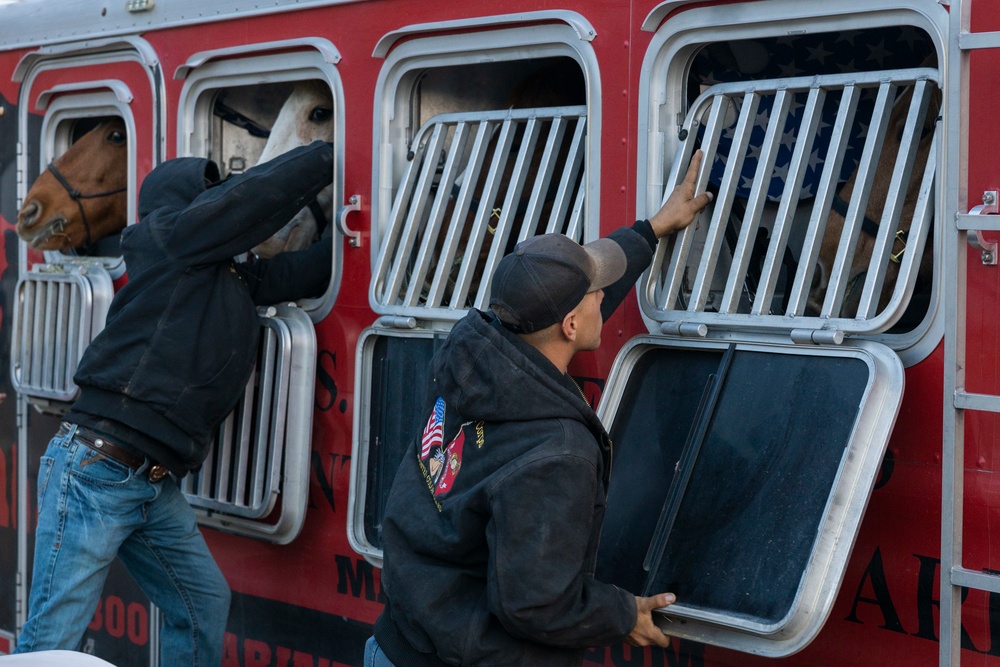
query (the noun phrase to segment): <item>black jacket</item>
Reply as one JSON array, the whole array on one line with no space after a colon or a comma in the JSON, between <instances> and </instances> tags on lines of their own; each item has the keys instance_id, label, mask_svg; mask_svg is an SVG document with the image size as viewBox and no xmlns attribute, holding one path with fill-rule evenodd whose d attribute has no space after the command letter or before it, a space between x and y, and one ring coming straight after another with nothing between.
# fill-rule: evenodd
<instances>
[{"instance_id":1,"label":"black jacket","mask_svg":"<svg viewBox=\"0 0 1000 667\"><path fill-rule=\"evenodd\" d=\"M233 261L277 231L332 181L332 145L317 141L209 187L205 175L215 166L204 158L180 158L159 164L143 181L139 201L140 223L122 231L122 251L128 270L128 283L114 295L105 327L86 350L73 379L82 391L66 418L132 444L179 476L202 465L216 428L237 403L255 363L259 332L256 307L321 294L329 281L332 254L329 242L315 244L309 249L247 264Z\"/></svg>"},{"instance_id":2,"label":"black jacket","mask_svg":"<svg viewBox=\"0 0 1000 667\"><path fill-rule=\"evenodd\" d=\"M396 667L454 665L540 667L580 666L585 648L622 641L636 624L634 595L593 578L610 465L610 439L576 384L535 349L504 328L493 314L474 310L457 324L431 363L431 383L426 412L427 425L401 463L389 495L382 530L384 553L383 586L388 602L375 627L376 640ZM647 222L641 221L632 229L620 229L611 235L625 250L630 262L625 277L607 290L602 310L606 319L649 264L655 239Z\"/></svg>"}]
</instances>

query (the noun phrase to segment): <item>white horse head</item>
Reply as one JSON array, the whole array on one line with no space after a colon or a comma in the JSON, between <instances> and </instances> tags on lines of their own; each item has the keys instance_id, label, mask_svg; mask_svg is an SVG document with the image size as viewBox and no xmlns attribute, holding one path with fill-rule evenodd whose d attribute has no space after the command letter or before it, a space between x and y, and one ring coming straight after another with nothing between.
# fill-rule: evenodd
<instances>
[{"instance_id":1,"label":"white horse head","mask_svg":"<svg viewBox=\"0 0 1000 667\"><path fill-rule=\"evenodd\" d=\"M263 163L293 148L318 140L333 141L333 105L331 92L324 83L314 80L298 82L280 110L258 163ZM333 224L332 185L321 191L316 200L326 219L322 223L318 222L309 207L304 208L282 229L266 241L254 248L253 252L260 257L269 258L279 253L304 249L311 244L321 224Z\"/></svg>"}]
</instances>

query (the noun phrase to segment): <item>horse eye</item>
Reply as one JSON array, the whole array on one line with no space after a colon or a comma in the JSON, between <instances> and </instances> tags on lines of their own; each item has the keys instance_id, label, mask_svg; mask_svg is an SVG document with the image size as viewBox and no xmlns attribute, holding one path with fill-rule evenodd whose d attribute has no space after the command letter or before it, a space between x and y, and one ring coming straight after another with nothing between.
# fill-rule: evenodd
<instances>
[{"instance_id":1,"label":"horse eye","mask_svg":"<svg viewBox=\"0 0 1000 667\"><path fill-rule=\"evenodd\" d=\"M112 131L107 138L110 142L116 145L120 145L126 143L126 135L119 131Z\"/></svg>"},{"instance_id":2,"label":"horse eye","mask_svg":"<svg viewBox=\"0 0 1000 667\"><path fill-rule=\"evenodd\" d=\"M332 116L332 108L316 107L312 111L308 119L312 122L327 122Z\"/></svg>"}]
</instances>

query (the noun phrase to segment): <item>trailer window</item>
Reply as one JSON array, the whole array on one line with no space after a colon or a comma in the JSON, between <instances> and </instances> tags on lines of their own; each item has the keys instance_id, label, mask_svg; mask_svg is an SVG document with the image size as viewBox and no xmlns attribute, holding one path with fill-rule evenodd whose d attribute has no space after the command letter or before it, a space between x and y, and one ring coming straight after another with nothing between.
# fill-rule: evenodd
<instances>
[{"instance_id":1,"label":"trailer window","mask_svg":"<svg viewBox=\"0 0 1000 667\"><path fill-rule=\"evenodd\" d=\"M212 449L201 472L186 478L183 489L203 525L283 544L295 539L303 524L307 506L316 356L316 335L313 324L331 311L339 289L344 238L323 233L334 229L335 208L343 199L343 142L342 93L334 64L340 57L333 45L318 37L195 53L175 74L185 80L179 103L178 155L203 156L217 162L224 177L238 174L298 146L321 140L333 143L335 158L329 187L291 218L283 230L251 251L264 261L282 252L305 248L315 243L328 244L333 257L333 274L323 297L259 309L261 336L256 367L240 402L217 431Z\"/></svg>"},{"instance_id":2,"label":"trailer window","mask_svg":"<svg viewBox=\"0 0 1000 667\"><path fill-rule=\"evenodd\" d=\"M678 601L657 618L672 635L753 654L780 657L802 650L820 631L835 598L902 399L904 353L912 364L933 350L935 276L933 246L940 92L936 46L923 15L881 7L840 9L823 17L800 3L777 0L749 15L726 6L695 7L671 14L656 31L642 68L639 159L639 212L655 210L684 174L695 149L705 153L696 188L716 195L697 223L658 247L651 269L639 284L639 301L652 334L630 341L617 357L599 411L617 447L600 550L598 576L646 593L677 590ZM671 3L664 3L650 16L667 17ZM929 300L913 298L923 284L929 287Z\"/></svg>"},{"instance_id":3,"label":"trailer window","mask_svg":"<svg viewBox=\"0 0 1000 667\"><path fill-rule=\"evenodd\" d=\"M331 251L333 258L333 272L325 293L317 298L300 300L299 305L317 322L330 313L339 291L345 240L336 231L336 211L343 201L343 95L336 69L331 63L339 58L333 45L315 37L306 44L277 42L258 45L262 52L285 48L300 50L279 55L246 55L247 47L196 54L177 71L185 80L179 104L178 156L191 155L210 158L218 164L223 176L240 173L293 148L319 140L333 142L335 157L330 186L297 213L282 230L253 249L253 253L266 259L278 253L301 249L319 241L325 229L334 229Z\"/></svg>"},{"instance_id":4,"label":"trailer window","mask_svg":"<svg viewBox=\"0 0 1000 667\"><path fill-rule=\"evenodd\" d=\"M14 386L37 410L63 415L79 392L72 378L85 348L103 328L113 292L112 280L125 272L120 250L120 234L134 208L131 192L135 179L134 123L128 109L109 93L91 93L84 95L57 95L58 87L39 96L47 113L41 126L41 160L36 177L22 199L20 236L28 248L42 249L45 262L36 263L19 278L13 312L14 332L11 353L11 375Z\"/></svg>"},{"instance_id":5,"label":"trailer window","mask_svg":"<svg viewBox=\"0 0 1000 667\"><path fill-rule=\"evenodd\" d=\"M902 368L895 354L874 342L860 349L800 349L752 344L689 344L648 337L633 342L620 354L622 372L609 378L601 415L617 448L599 554L598 578L647 595L671 590L679 600L667 613L691 623L717 624L759 637L760 641L729 638L722 645L780 655L808 642L822 625L823 608L839 585L855 531L882 458L902 392Z\"/></svg>"},{"instance_id":6,"label":"trailer window","mask_svg":"<svg viewBox=\"0 0 1000 667\"><path fill-rule=\"evenodd\" d=\"M421 430L421 419L429 377L429 361L444 339L445 335L397 336L383 334L366 336L359 343L363 353L363 366L369 370L362 389L370 398L372 408L367 413L367 423L360 426L370 435L364 453L359 455L364 459L364 473L351 491L358 494L353 517L349 521L349 530L360 547L372 554L380 553L382 546L381 529L385 506L394 477L408 447L412 445L413 435Z\"/></svg>"},{"instance_id":7,"label":"trailer window","mask_svg":"<svg viewBox=\"0 0 1000 667\"><path fill-rule=\"evenodd\" d=\"M52 263L83 261L100 262L114 279L120 277L125 269L120 248L120 232L135 218L136 160L136 130L131 111L110 93L93 93L86 95L55 95L47 101L46 116L42 123L41 164L22 201L22 223L37 215L35 240L27 240L29 247L43 250L46 261ZM65 221L43 230L43 226L57 218ZM45 92L41 97L45 101L51 93Z\"/></svg>"},{"instance_id":8,"label":"trailer window","mask_svg":"<svg viewBox=\"0 0 1000 667\"><path fill-rule=\"evenodd\" d=\"M927 35L910 25L804 35L756 38L703 44L684 66L684 98L673 126L662 124L667 152L656 160L668 192L677 181L688 156L699 147L707 155L699 185L718 194L700 226L685 231L671 248L660 251L640 297L645 311L658 322L699 321L709 326L816 330L870 336L907 349L928 329L935 310L929 306L935 285L933 255L934 190L940 98L935 47Z\"/></svg>"},{"instance_id":9,"label":"trailer window","mask_svg":"<svg viewBox=\"0 0 1000 667\"><path fill-rule=\"evenodd\" d=\"M454 324L472 308L487 308L490 277L498 260L519 241L537 233L562 232L584 242L598 238L596 214L599 197L600 132L599 77L593 52L575 27L586 23L582 17L561 10L476 19L477 29L460 21L436 24L430 34L414 36L421 26L402 29L383 38L375 52L388 54L376 90L371 248L373 271L368 300L380 319L359 339L357 387L348 534L352 547L375 565L381 565L381 527L386 497L403 454L421 430L428 361ZM481 29L494 22L503 29Z\"/></svg>"},{"instance_id":10,"label":"trailer window","mask_svg":"<svg viewBox=\"0 0 1000 667\"><path fill-rule=\"evenodd\" d=\"M434 71L415 77L410 94L414 100L413 117L422 118L432 109L487 107L482 110L437 112L425 119L408 140L404 168L394 185L395 194L382 237L371 291L380 311L432 319L455 320L470 307L485 307L492 271L499 259L519 241L536 234L557 231L581 240L585 234L587 109L583 74L575 61L565 58L517 66L464 66L445 73ZM479 81L469 98L461 98L455 85ZM498 80L507 82L502 95L496 94Z\"/></svg>"}]
</instances>

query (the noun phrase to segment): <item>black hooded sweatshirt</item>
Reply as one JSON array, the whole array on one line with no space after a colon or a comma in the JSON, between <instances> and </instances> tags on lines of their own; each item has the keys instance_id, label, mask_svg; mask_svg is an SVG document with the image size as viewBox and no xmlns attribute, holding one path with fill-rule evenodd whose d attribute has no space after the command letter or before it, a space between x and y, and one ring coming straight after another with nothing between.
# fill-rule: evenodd
<instances>
[{"instance_id":1,"label":"black hooded sweatshirt","mask_svg":"<svg viewBox=\"0 0 1000 667\"><path fill-rule=\"evenodd\" d=\"M256 307L322 294L329 281L332 255L329 241L316 243L308 249L250 263L233 261L274 234L331 182L333 155L330 143L317 142L301 147L216 184L210 183L218 168L206 158L180 158L161 163L144 180L139 194L139 223L123 230L121 247L128 271L128 283L115 294L104 329L86 349L73 379L82 392L66 418L135 448L180 476L201 466L218 425L234 408L253 370L259 334Z\"/></svg>"},{"instance_id":2,"label":"black hooded sweatshirt","mask_svg":"<svg viewBox=\"0 0 1000 667\"><path fill-rule=\"evenodd\" d=\"M492 313L472 310L453 330L432 361L424 430L404 456L390 491L382 529L384 553L383 588L388 604L375 625L375 639L396 667L437 667L444 665L542 667L580 666L585 648L623 641L637 622L634 595L593 578L611 460L611 440L575 382L538 351L504 328ZM656 240L647 221L611 233L630 259L625 276L606 290L601 313L607 319L649 263Z\"/></svg>"}]
</instances>

